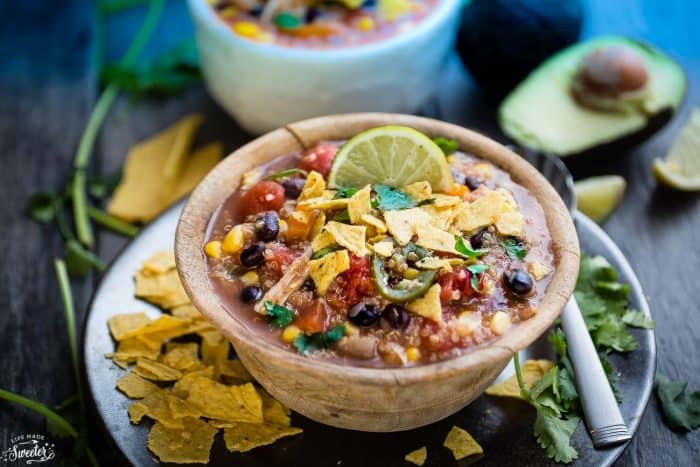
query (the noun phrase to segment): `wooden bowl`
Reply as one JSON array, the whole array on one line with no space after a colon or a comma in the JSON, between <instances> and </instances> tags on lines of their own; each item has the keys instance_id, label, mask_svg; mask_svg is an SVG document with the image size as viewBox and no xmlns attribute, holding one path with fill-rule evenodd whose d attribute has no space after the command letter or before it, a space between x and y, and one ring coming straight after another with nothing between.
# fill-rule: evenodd
<instances>
[{"instance_id":1,"label":"wooden bowl","mask_svg":"<svg viewBox=\"0 0 700 467\"><path fill-rule=\"evenodd\" d=\"M556 192L541 174L519 156L489 138L458 126L426 118L396 114L363 113L330 116L301 121L273 131L238 149L216 166L193 192L182 213L177 229L175 246L178 270L185 288L193 303L232 343L240 359L257 381L273 396L292 409L318 422L344 428L377 432L405 430L432 423L458 411L480 395L504 368L515 352L529 345L547 330L560 313L574 289L579 267L579 246L573 223L567 209ZM280 155L309 147L322 140L344 140L363 130L387 124L408 125L433 137L442 136L457 140L462 151L481 157L508 171L514 180L528 189L543 207L551 236L555 263L553 277L534 317L520 323L492 344L462 356L440 362L405 368L368 368L345 365L300 355L270 343L247 326L245 319L229 314L209 283L203 246L208 225L213 214L239 184L243 173Z\"/></svg>"}]
</instances>

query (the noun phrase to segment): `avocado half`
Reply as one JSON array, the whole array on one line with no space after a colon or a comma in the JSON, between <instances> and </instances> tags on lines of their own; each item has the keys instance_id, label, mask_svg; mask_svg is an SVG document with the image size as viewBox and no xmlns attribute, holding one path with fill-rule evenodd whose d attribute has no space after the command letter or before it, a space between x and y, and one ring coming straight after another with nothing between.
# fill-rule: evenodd
<instances>
[{"instance_id":1,"label":"avocado half","mask_svg":"<svg viewBox=\"0 0 700 467\"><path fill-rule=\"evenodd\" d=\"M564 157L587 153L609 152L633 146L645 140L665 125L680 107L686 92L686 79L682 68L673 60L653 47L629 38L612 36L597 38L574 45L552 56L538 67L504 99L499 108L499 120L502 130L517 143L532 149ZM634 105L616 111L595 109L583 105L574 96L572 86L583 58L595 51L608 47L628 47L642 58L648 75L642 98Z\"/></svg>"}]
</instances>

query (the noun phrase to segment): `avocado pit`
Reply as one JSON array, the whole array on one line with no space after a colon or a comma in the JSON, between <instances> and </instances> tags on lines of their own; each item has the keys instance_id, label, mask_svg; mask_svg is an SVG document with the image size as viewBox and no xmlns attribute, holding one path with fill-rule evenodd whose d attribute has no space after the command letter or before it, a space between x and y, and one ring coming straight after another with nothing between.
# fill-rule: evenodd
<instances>
[{"instance_id":1,"label":"avocado pit","mask_svg":"<svg viewBox=\"0 0 700 467\"><path fill-rule=\"evenodd\" d=\"M572 92L579 104L596 110L611 111L621 111L630 110L630 105L643 99L646 86L649 80L649 75L643 58L631 48L623 46L610 46L597 49L582 58L580 65L572 82Z\"/></svg>"}]
</instances>

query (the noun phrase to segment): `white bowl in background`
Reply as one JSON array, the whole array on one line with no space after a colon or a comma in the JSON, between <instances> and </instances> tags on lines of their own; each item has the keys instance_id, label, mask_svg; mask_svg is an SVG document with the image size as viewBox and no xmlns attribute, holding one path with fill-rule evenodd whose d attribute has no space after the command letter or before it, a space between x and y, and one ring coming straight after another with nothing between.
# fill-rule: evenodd
<instances>
[{"instance_id":1,"label":"white bowl in background","mask_svg":"<svg viewBox=\"0 0 700 467\"><path fill-rule=\"evenodd\" d=\"M292 122L320 115L366 111L415 113L433 93L455 39L462 0L442 0L428 16L411 28L387 39L359 46L322 49L284 47L269 43L257 43L238 36L219 18L206 0L189 0L189 7L195 26L195 34L205 83L212 97L246 130L255 134L263 133Z\"/></svg>"}]
</instances>

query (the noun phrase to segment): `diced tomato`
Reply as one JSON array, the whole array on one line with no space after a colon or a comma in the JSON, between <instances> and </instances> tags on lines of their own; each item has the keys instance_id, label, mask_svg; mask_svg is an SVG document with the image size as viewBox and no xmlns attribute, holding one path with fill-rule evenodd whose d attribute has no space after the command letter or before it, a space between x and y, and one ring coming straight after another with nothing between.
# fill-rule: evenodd
<instances>
[{"instance_id":1,"label":"diced tomato","mask_svg":"<svg viewBox=\"0 0 700 467\"><path fill-rule=\"evenodd\" d=\"M476 293L471 286L471 272L464 268L459 268L453 268L452 272L445 272L438 277L438 281L441 287L441 294L440 298L442 303L448 303L454 300L454 291L459 291L461 297L467 297L475 295Z\"/></svg>"},{"instance_id":2,"label":"diced tomato","mask_svg":"<svg viewBox=\"0 0 700 467\"><path fill-rule=\"evenodd\" d=\"M327 330L329 317L327 306L324 300L320 299L317 299L312 301L309 305L298 310L298 314L294 321L294 323L299 329L305 333L325 332Z\"/></svg>"},{"instance_id":3,"label":"diced tomato","mask_svg":"<svg viewBox=\"0 0 700 467\"><path fill-rule=\"evenodd\" d=\"M298 168L309 171L313 170L319 172L325 177L327 177L331 167L334 158L339 148L339 145L325 143L327 144L320 144L308 150L301 160Z\"/></svg>"},{"instance_id":4,"label":"diced tomato","mask_svg":"<svg viewBox=\"0 0 700 467\"><path fill-rule=\"evenodd\" d=\"M276 182L265 180L257 183L242 195L240 200L241 214L244 216L266 211L277 211L283 206L285 199L285 195L284 188Z\"/></svg>"},{"instance_id":5,"label":"diced tomato","mask_svg":"<svg viewBox=\"0 0 700 467\"><path fill-rule=\"evenodd\" d=\"M269 253L266 253L265 261L258 271L260 277L261 283L270 286L278 281L282 276L287 267L297 258L301 255L300 251L275 242L268 245L267 249Z\"/></svg>"},{"instance_id":6,"label":"diced tomato","mask_svg":"<svg viewBox=\"0 0 700 467\"><path fill-rule=\"evenodd\" d=\"M336 309L348 309L362 300L362 298L376 296L376 288L370 270L369 257L361 257L350 253L350 268L337 277L325 297L331 306Z\"/></svg>"}]
</instances>

